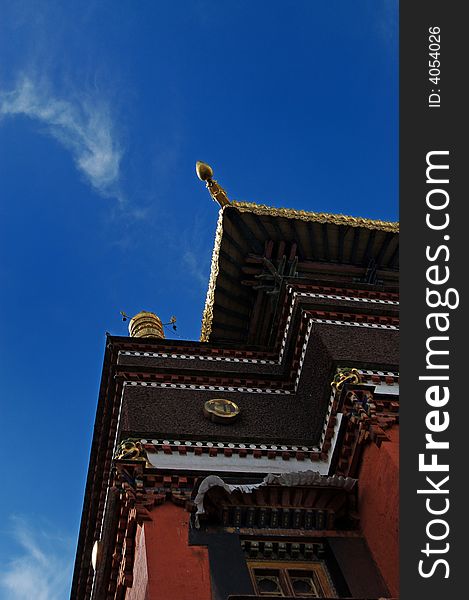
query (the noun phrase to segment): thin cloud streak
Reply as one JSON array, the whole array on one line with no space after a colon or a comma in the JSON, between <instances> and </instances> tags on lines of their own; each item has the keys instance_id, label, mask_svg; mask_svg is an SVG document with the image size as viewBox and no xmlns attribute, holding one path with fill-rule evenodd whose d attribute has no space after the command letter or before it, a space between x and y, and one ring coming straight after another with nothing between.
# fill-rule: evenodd
<instances>
[{"instance_id":1,"label":"thin cloud streak","mask_svg":"<svg viewBox=\"0 0 469 600\"><path fill-rule=\"evenodd\" d=\"M116 198L122 202L123 198L119 189L120 167L123 151L117 139L109 105L103 98L83 93L76 94L69 99L58 98L52 93L47 82L39 82L30 76L23 76L12 91L0 92L0 118L22 115L38 121L46 127L46 131L62 144L72 154L77 168L94 188L103 196Z\"/></svg>"},{"instance_id":2,"label":"thin cloud streak","mask_svg":"<svg viewBox=\"0 0 469 600\"><path fill-rule=\"evenodd\" d=\"M72 567L72 559L70 543L56 535L52 535L42 531L38 531L23 519L13 518L12 540L19 546L20 552L9 561L3 560L0 570L0 596L12 600L62 600L68 597ZM1 595L2 589L7 595Z\"/></svg>"},{"instance_id":3,"label":"thin cloud streak","mask_svg":"<svg viewBox=\"0 0 469 600\"><path fill-rule=\"evenodd\" d=\"M182 258L183 263L188 270L189 274L195 279L200 286L205 287L208 281L208 275L201 266L201 262L198 256L194 252L190 250L186 250L183 255Z\"/></svg>"},{"instance_id":4,"label":"thin cloud streak","mask_svg":"<svg viewBox=\"0 0 469 600\"><path fill-rule=\"evenodd\" d=\"M208 226L206 220L196 212L193 217L190 230L182 230L180 238L171 241L181 258L180 266L183 268L184 273L190 276L197 285L196 291L205 290L208 283L210 264L210 248L203 243L205 232Z\"/></svg>"}]
</instances>

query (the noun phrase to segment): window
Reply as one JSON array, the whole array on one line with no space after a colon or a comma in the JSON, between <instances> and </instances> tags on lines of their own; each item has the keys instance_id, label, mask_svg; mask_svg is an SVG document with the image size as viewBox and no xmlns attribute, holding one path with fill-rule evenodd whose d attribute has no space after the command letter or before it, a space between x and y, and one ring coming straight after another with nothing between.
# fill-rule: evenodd
<instances>
[{"instance_id":1,"label":"window","mask_svg":"<svg viewBox=\"0 0 469 600\"><path fill-rule=\"evenodd\" d=\"M253 562L249 561L248 565L256 594L261 597L284 597L313 598L334 597L335 593L324 564L320 562L307 562L303 563L295 562Z\"/></svg>"},{"instance_id":2,"label":"window","mask_svg":"<svg viewBox=\"0 0 469 600\"><path fill-rule=\"evenodd\" d=\"M261 596L279 597L284 596L281 573L280 570L260 568L253 569L254 579L254 586L257 594Z\"/></svg>"}]
</instances>

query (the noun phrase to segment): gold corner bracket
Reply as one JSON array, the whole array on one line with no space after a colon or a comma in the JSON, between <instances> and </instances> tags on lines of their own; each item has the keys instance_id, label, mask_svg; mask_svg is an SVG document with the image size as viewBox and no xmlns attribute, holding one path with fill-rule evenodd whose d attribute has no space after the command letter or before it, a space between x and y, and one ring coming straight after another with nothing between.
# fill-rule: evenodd
<instances>
[{"instance_id":1,"label":"gold corner bracket","mask_svg":"<svg viewBox=\"0 0 469 600\"><path fill-rule=\"evenodd\" d=\"M341 392L344 384L348 383L355 384L359 384L361 380L360 373L356 368L343 367L337 370L333 380L330 386L338 392Z\"/></svg>"}]
</instances>

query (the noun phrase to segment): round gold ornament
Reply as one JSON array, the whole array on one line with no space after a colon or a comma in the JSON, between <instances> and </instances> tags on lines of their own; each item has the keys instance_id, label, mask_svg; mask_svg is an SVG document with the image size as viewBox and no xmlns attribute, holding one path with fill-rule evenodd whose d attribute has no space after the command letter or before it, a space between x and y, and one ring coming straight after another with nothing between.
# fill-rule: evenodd
<instances>
[{"instance_id":1,"label":"round gold ornament","mask_svg":"<svg viewBox=\"0 0 469 600\"><path fill-rule=\"evenodd\" d=\"M234 421L238 417L240 410L237 404L229 400L223 399L211 399L204 403L204 415L213 422L226 424Z\"/></svg>"}]
</instances>

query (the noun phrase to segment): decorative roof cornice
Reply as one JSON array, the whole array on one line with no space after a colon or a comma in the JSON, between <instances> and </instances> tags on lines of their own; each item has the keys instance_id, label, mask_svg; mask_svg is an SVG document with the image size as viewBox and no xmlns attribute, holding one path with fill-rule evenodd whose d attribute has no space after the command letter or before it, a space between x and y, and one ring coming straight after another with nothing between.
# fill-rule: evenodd
<instances>
[{"instance_id":1,"label":"decorative roof cornice","mask_svg":"<svg viewBox=\"0 0 469 600\"><path fill-rule=\"evenodd\" d=\"M272 207L252 203L236 201L232 201L228 208L235 207L241 212L250 212L259 215L266 215L276 217L281 217L321 223L329 223L337 225L346 225L354 227L361 227L395 233L399 233L399 222L391 222L371 219L360 217L356 217L339 214L319 213L293 209Z\"/></svg>"},{"instance_id":2,"label":"decorative roof cornice","mask_svg":"<svg viewBox=\"0 0 469 600\"><path fill-rule=\"evenodd\" d=\"M214 475L210 475L204 478L199 484L196 495L194 499L194 503L197 508L195 526L199 527L198 516L205 513L204 498L211 488L216 487L222 487L228 494L237 491L243 494L251 494L256 490L262 487L276 485L287 487L294 487L301 486L321 488L336 489L346 492L351 492L358 480L354 478L334 475L332 476L323 475L316 471L308 470L302 472L274 474L269 473L258 483L248 483L228 484L221 477Z\"/></svg>"},{"instance_id":3,"label":"decorative roof cornice","mask_svg":"<svg viewBox=\"0 0 469 600\"><path fill-rule=\"evenodd\" d=\"M233 201L220 209L219 213L212 256L209 282L203 314L200 341L208 343L212 329L213 312L217 279L219 272L219 257L223 236L223 219L225 211L235 209L242 213L250 213L262 216L281 217L299 220L307 222L328 223L336 225L341 225L393 233L399 233L399 222L391 222L360 217L356 217L339 214L319 213L293 209L270 207L266 205L237 201Z\"/></svg>"},{"instance_id":4,"label":"decorative roof cornice","mask_svg":"<svg viewBox=\"0 0 469 600\"><path fill-rule=\"evenodd\" d=\"M219 256L222 239L223 229L223 215L224 207L219 212L211 263L211 268L209 282L203 314L200 341L208 343L212 327L213 315L213 310L215 294L216 282L219 271Z\"/></svg>"}]
</instances>

